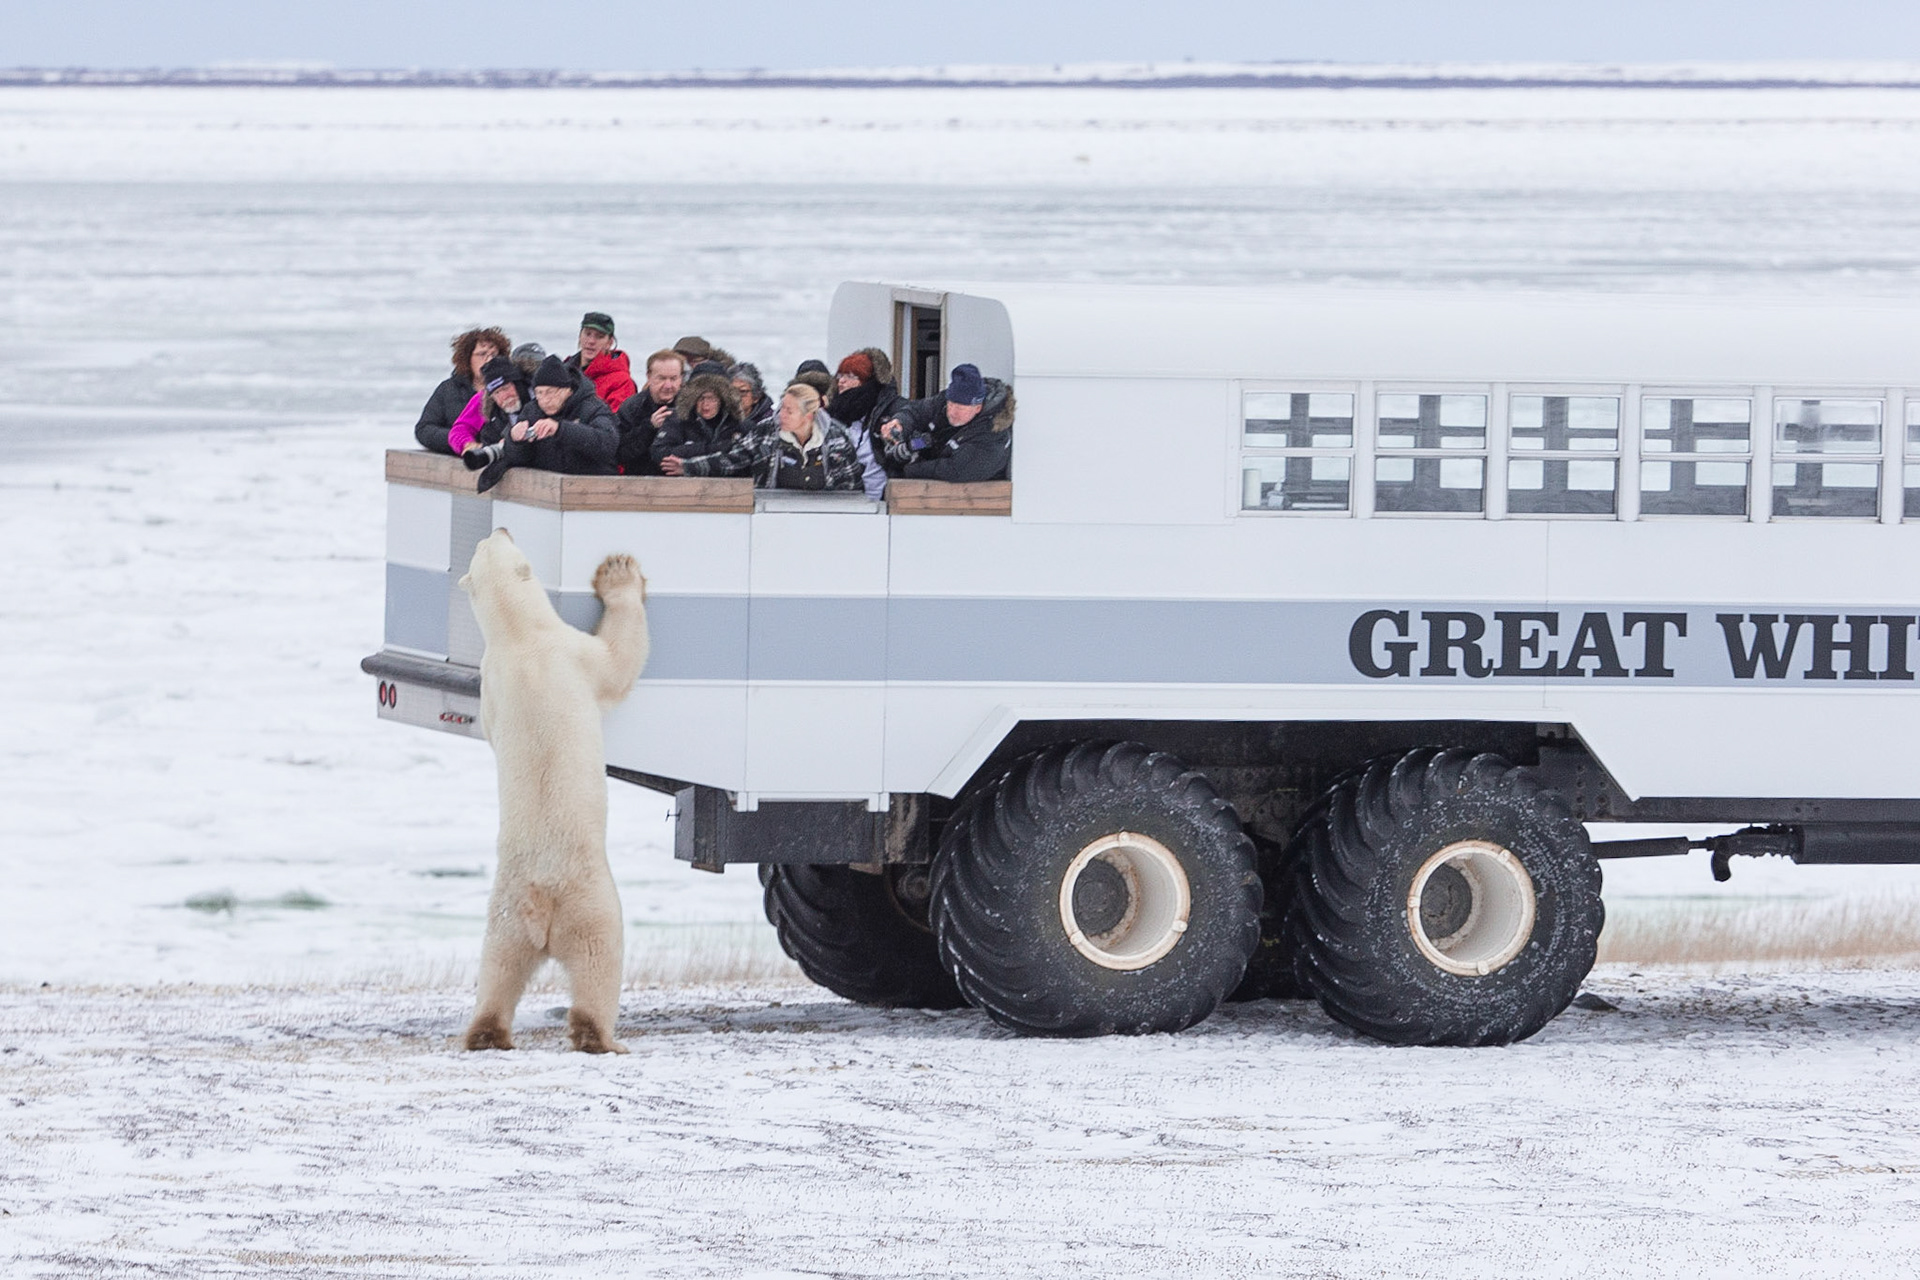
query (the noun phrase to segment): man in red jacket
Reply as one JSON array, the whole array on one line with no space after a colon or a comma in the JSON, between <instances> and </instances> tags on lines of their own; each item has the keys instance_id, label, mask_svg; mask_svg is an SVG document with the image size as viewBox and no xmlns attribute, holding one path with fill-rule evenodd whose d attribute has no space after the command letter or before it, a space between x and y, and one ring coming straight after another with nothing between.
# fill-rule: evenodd
<instances>
[{"instance_id":1,"label":"man in red jacket","mask_svg":"<svg viewBox=\"0 0 1920 1280\"><path fill-rule=\"evenodd\" d=\"M616 347L614 320L606 313L590 311L583 316L579 336L579 350L565 361L567 366L583 373L592 383L598 396L613 410L617 411L623 401L637 393L636 385L631 376L628 356Z\"/></svg>"}]
</instances>

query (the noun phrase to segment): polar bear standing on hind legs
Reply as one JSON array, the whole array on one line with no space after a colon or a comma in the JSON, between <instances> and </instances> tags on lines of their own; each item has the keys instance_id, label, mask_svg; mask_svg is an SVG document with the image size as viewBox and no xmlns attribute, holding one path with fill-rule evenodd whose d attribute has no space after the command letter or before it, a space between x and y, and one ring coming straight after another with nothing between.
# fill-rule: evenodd
<instances>
[{"instance_id":1,"label":"polar bear standing on hind legs","mask_svg":"<svg viewBox=\"0 0 1920 1280\"><path fill-rule=\"evenodd\" d=\"M624 962L621 906L605 852L607 798L601 712L626 697L650 653L643 578L631 556L611 555L597 569L592 586L606 609L595 635L585 634L562 621L508 531L499 529L479 543L461 586L468 591L486 644L481 663L482 723L497 758L500 811L497 872L489 904L476 1009L465 1040L466 1049L511 1049L513 1012L536 966L550 956L568 975L572 1003L568 1021L572 1047L587 1052L627 1052L614 1037Z\"/></svg>"}]
</instances>

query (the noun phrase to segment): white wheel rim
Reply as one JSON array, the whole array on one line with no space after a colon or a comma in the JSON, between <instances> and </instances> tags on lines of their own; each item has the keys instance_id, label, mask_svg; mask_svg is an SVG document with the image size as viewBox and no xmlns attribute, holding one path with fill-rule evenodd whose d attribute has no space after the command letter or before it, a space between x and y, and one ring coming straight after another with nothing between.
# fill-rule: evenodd
<instances>
[{"instance_id":1,"label":"white wheel rim","mask_svg":"<svg viewBox=\"0 0 1920 1280\"><path fill-rule=\"evenodd\" d=\"M1176 856L1161 842L1139 833L1118 832L1093 841L1078 853L1063 876L1059 896L1060 917L1069 939L1079 953L1108 970L1137 970L1157 962L1176 945L1188 927L1192 903L1190 881ZM1083 875L1097 860L1119 873L1128 894L1125 910L1116 923L1091 936L1083 931L1074 906L1075 891Z\"/></svg>"},{"instance_id":2,"label":"white wheel rim","mask_svg":"<svg viewBox=\"0 0 1920 1280\"><path fill-rule=\"evenodd\" d=\"M1484 840L1466 840L1450 844L1429 857L1414 876L1408 892L1406 915L1410 932L1421 954L1442 971L1461 976L1484 976L1510 963L1530 941L1536 918L1536 898L1533 883L1524 866L1506 847ZM1423 916L1423 904L1430 881L1445 868L1458 873L1471 897L1465 919L1443 937L1432 937Z\"/></svg>"}]
</instances>

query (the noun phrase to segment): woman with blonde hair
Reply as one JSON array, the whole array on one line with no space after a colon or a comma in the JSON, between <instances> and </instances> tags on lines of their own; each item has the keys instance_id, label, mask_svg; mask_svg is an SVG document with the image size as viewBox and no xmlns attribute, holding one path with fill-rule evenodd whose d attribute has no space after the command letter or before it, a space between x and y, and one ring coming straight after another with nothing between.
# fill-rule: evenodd
<instances>
[{"instance_id":1,"label":"woman with blonde hair","mask_svg":"<svg viewBox=\"0 0 1920 1280\"><path fill-rule=\"evenodd\" d=\"M775 425L745 438L728 451L687 458L669 456L661 460L662 474L698 476L753 474L755 487L810 491L863 491L863 468L855 442L845 427L825 412L818 390L798 383L788 386L780 401Z\"/></svg>"}]
</instances>

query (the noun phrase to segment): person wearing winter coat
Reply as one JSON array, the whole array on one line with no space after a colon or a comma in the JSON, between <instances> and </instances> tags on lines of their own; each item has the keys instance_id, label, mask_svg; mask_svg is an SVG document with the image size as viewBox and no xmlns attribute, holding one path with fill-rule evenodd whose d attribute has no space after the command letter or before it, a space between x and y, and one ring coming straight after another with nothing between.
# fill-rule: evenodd
<instances>
[{"instance_id":1,"label":"person wearing winter coat","mask_svg":"<svg viewBox=\"0 0 1920 1280\"><path fill-rule=\"evenodd\" d=\"M877 433L879 426L890 418L903 400L893 380L891 361L879 348L866 348L848 355L840 363L835 375L834 390L828 404L829 412L839 421L850 426L860 424L871 433Z\"/></svg>"},{"instance_id":2,"label":"person wearing winter coat","mask_svg":"<svg viewBox=\"0 0 1920 1280\"><path fill-rule=\"evenodd\" d=\"M688 366L683 356L671 349L662 349L647 358L645 370L645 386L623 403L616 417L619 440L617 462L623 473L629 475L654 475L660 473L653 459L652 447L659 433L673 416L673 407L685 381Z\"/></svg>"},{"instance_id":3,"label":"person wearing winter coat","mask_svg":"<svg viewBox=\"0 0 1920 1280\"><path fill-rule=\"evenodd\" d=\"M727 371L735 395L739 416L750 431L764 428L774 423L776 416L774 405L766 391L764 382L756 365L741 361Z\"/></svg>"},{"instance_id":4,"label":"person wearing winter coat","mask_svg":"<svg viewBox=\"0 0 1920 1280\"><path fill-rule=\"evenodd\" d=\"M578 375L557 356L548 356L533 376L530 397L524 393L518 370L510 360L497 359L484 368L488 397L485 425L477 443L462 455L467 467L481 471L476 487L481 493L491 489L508 470L516 466L579 475L616 475L615 455L618 439L613 416L599 397L579 384Z\"/></svg>"},{"instance_id":5,"label":"person wearing winter coat","mask_svg":"<svg viewBox=\"0 0 1920 1280\"><path fill-rule=\"evenodd\" d=\"M947 391L927 399L903 402L879 428L889 469L907 478L962 482L1006 479L1009 471L1010 432L1014 416L1014 400L1010 386L998 379L983 378L976 366L963 363L953 368Z\"/></svg>"},{"instance_id":6,"label":"person wearing winter coat","mask_svg":"<svg viewBox=\"0 0 1920 1280\"><path fill-rule=\"evenodd\" d=\"M866 348L851 354L842 360L835 376L834 393L828 407L830 415L847 426L860 449L863 463L868 469L866 487L871 497L883 497L889 472L885 465L884 445L876 442L879 425L888 420L903 401L893 382L891 360L879 348Z\"/></svg>"},{"instance_id":7,"label":"person wearing winter coat","mask_svg":"<svg viewBox=\"0 0 1920 1280\"><path fill-rule=\"evenodd\" d=\"M512 344L506 334L497 327L469 329L451 340L453 373L438 385L425 404L414 429L415 436L421 447L437 453L458 455L459 448L449 443L449 433L462 412L473 399L480 384L480 371L490 359L508 354Z\"/></svg>"},{"instance_id":8,"label":"person wearing winter coat","mask_svg":"<svg viewBox=\"0 0 1920 1280\"><path fill-rule=\"evenodd\" d=\"M582 317L577 352L565 360L568 367L580 372L590 381L595 392L610 410L617 412L625 400L637 393L626 353L616 348L614 321L608 313L589 311Z\"/></svg>"},{"instance_id":9,"label":"person wearing winter coat","mask_svg":"<svg viewBox=\"0 0 1920 1280\"><path fill-rule=\"evenodd\" d=\"M743 438L727 455L712 454L684 459L668 456L661 464L664 474L697 476L752 473L756 488L822 491L860 491L863 487L861 466L853 440L842 425L828 416L817 393L809 386L798 384L788 387L779 404L777 428Z\"/></svg>"},{"instance_id":10,"label":"person wearing winter coat","mask_svg":"<svg viewBox=\"0 0 1920 1280\"><path fill-rule=\"evenodd\" d=\"M710 372L693 375L675 401L675 414L658 433L652 448L653 459L657 467L669 456L684 459L708 455L727 455L750 431L739 415L733 385L723 376ZM713 475L744 474L717 470Z\"/></svg>"}]
</instances>

